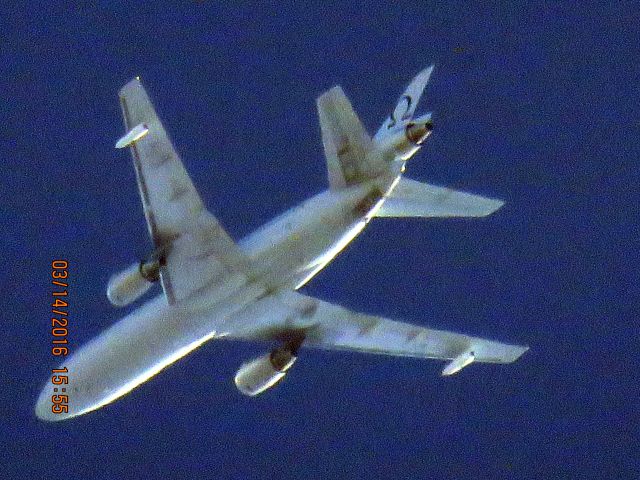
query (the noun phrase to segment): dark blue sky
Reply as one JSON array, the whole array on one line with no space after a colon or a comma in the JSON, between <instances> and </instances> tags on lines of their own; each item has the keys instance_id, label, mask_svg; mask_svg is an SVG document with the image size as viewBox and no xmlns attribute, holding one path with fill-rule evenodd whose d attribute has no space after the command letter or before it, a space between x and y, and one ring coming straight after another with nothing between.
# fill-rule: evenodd
<instances>
[{"instance_id":1,"label":"dark blue sky","mask_svg":"<svg viewBox=\"0 0 640 480\"><path fill-rule=\"evenodd\" d=\"M223 7L214 2L101 2L81 2L6 5L0 8L0 58L2 85L0 155L3 160L2 244L6 264L0 277L4 303L1 477L6 478L460 478L630 478L638 476L638 263L640 11L634 4L509 3L500 7L411 2L383 9L352 1L316 6L280 3L278 7ZM530 345L531 350L512 366L477 365L450 379L439 377L442 363L306 350L287 379L278 387L253 401L238 394L231 379L240 363L265 351L264 345L211 342L121 400L93 414L62 424L40 423L33 415L34 401L54 362L49 351L50 261L62 257L71 261L71 348L84 343L123 315L109 306L104 292L109 275L148 253L150 247L129 154L112 148L123 129L116 91L133 76L140 74L204 200L236 239L242 237L282 211L325 188L326 177L314 97L340 82L370 132L376 130L411 77L431 62L437 66L419 111L433 110L436 129L423 151L408 166L409 177L503 198L508 204L494 216L478 220L378 220L304 291L352 308L421 324Z\"/></svg>"}]
</instances>

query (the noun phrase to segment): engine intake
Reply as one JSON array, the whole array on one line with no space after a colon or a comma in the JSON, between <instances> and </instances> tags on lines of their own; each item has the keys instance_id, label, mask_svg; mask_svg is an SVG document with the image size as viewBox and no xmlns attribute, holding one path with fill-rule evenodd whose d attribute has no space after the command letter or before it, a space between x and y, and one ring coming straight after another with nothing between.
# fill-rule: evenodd
<instances>
[{"instance_id":1,"label":"engine intake","mask_svg":"<svg viewBox=\"0 0 640 480\"><path fill-rule=\"evenodd\" d=\"M287 372L297 359L296 353L301 341L298 342L285 344L269 353L243 364L239 369L234 379L236 385L239 391L245 395L250 396L255 396L272 387L284 378Z\"/></svg>"},{"instance_id":2,"label":"engine intake","mask_svg":"<svg viewBox=\"0 0 640 480\"><path fill-rule=\"evenodd\" d=\"M154 259L145 262L135 263L123 271L111 277L108 283L107 292L107 296L112 305L120 307L128 305L139 298L151 288L152 284L159 280L159 273L160 265L159 260Z\"/></svg>"}]
</instances>

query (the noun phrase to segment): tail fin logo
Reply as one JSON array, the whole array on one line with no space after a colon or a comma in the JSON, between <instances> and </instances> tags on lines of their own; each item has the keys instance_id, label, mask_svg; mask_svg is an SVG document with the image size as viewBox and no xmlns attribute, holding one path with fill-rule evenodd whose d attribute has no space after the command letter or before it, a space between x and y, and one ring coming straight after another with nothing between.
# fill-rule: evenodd
<instances>
[{"instance_id":1,"label":"tail fin logo","mask_svg":"<svg viewBox=\"0 0 640 480\"><path fill-rule=\"evenodd\" d=\"M411 118L411 113L412 97L408 95L403 95L390 117L390 121L388 122L387 129L393 128L397 123L397 119L399 116L400 121L404 122Z\"/></svg>"},{"instance_id":2,"label":"tail fin logo","mask_svg":"<svg viewBox=\"0 0 640 480\"><path fill-rule=\"evenodd\" d=\"M384 121L374 138L379 139L381 135L386 135L387 131L401 124L405 124L412 120L417 105L428 82L434 67L430 66L417 74L410 83L405 90L398 101L392 114Z\"/></svg>"}]
</instances>

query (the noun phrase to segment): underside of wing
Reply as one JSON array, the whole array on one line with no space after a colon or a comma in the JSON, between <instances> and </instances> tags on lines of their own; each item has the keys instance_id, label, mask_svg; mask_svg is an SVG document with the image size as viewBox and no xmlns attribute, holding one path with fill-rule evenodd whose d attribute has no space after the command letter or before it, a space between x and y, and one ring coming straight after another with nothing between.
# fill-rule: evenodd
<instances>
[{"instance_id":1,"label":"underside of wing","mask_svg":"<svg viewBox=\"0 0 640 480\"><path fill-rule=\"evenodd\" d=\"M208 212L172 144L151 102L137 77L122 88L119 93L127 134L115 145L120 148L130 146L143 208L154 247L154 255L160 259L160 274L163 288L169 303L174 304L216 283L223 275L245 272L244 257L214 216Z\"/></svg>"},{"instance_id":2,"label":"underside of wing","mask_svg":"<svg viewBox=\"0 0 640 480\"><path fill-rule=\"evenodd\" d=\"M286 292L265 299L250 311L246 311L248 315L228 337L237 338L286 341L292 338L304 337L303 346L397 356L437 359L450 361L443 371L443 375L451 375L472 362L495 363L510 363L518 359L529 348L441 330L437 330L355 312L339 306L295 292Z\"/></svg>"}]
</instances>

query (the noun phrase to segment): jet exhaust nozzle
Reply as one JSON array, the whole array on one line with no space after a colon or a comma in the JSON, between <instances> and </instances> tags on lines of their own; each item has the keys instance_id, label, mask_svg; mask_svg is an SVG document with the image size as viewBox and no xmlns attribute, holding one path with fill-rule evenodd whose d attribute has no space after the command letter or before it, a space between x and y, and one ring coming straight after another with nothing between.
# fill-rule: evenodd
<instances>
[{"instance_id":1,"label":"jet exhaust nozzle","mask_svg":"<svg viewBox=\"0 0 640 480\"><path fill-rule=\"evenodd\" d=\"M412 122L408 123L405 129L405 134L407 139L414 144L421 146L429 135L433 129L433 124L430 119L423 122Z\"/></svg>"}]
</instances>

